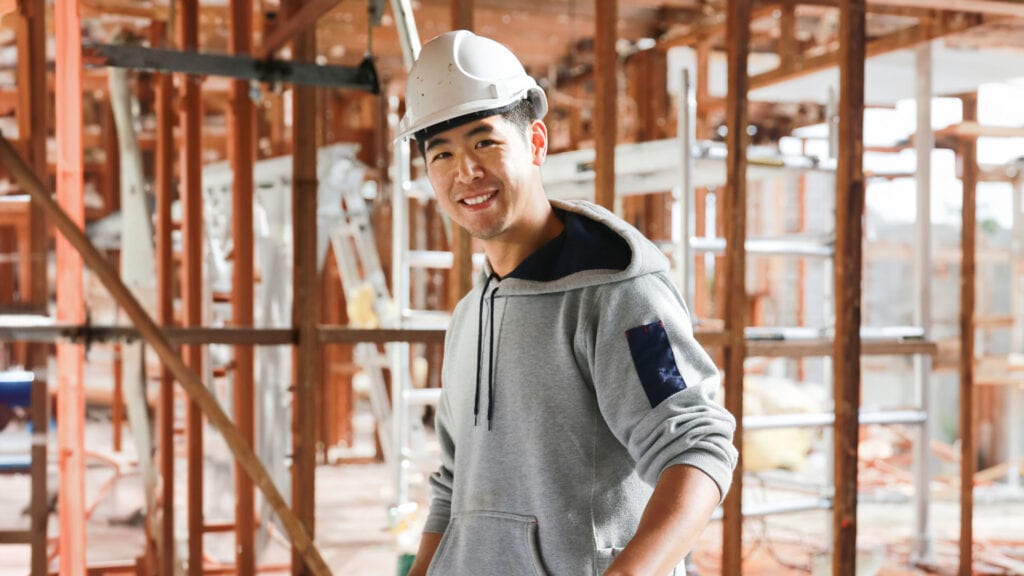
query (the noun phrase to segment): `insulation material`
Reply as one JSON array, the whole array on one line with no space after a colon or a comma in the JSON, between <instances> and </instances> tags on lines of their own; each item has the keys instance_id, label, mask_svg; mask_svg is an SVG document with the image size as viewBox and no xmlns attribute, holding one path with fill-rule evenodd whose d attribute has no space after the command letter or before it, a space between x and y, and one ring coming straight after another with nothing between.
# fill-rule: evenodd
<instances>
[{"instance_id":1,"label":"insulation material","mask_svg":"<svg viewBox=\"0 0 1024 576\"><path fill-rule=\"evenodd\" d=\"M814 428L794 427L745 431L743 441L744 470L754 472L769 469L783 469L799 471L804 469L818 433ZM831 409L821 387L808 384L799 384L787 379L748 375L744 378L744 410L748 416L805 413L822 413Z\"/></svg>"}]
</instances>

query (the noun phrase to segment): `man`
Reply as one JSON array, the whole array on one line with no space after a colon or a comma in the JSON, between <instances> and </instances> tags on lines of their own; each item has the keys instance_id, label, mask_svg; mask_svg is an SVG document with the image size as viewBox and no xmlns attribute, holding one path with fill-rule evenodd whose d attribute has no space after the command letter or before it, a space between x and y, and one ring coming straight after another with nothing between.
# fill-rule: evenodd
<instances>
[{"instance_id":1,"label":"man","mask_svg":"<svg viewBox=\"0 0 1024 576\"><path fill-rule=\"evenodd\" d=\"M439 205L453 221L482 241L487 259L480 281L455 309L446 340L442 394L436 422L443 462L431 479L434 498L411 575L461 576L683 574L680 564L728 489L737 456L731 442L735 419L712 400L719 383L717 370L694 339L685 305L670 281L665 257L636 230L594 204L551 202L545 195L539 170L547 154L546 96L507 47L463 30L438 36L425 45L410 74L400 137L415 137Z\"/></svg>"}]
</instances>

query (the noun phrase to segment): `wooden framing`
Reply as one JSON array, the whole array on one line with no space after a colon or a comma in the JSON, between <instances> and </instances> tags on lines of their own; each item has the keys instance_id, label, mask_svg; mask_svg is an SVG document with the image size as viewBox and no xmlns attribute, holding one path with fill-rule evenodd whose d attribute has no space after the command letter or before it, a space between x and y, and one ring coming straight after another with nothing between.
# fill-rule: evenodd
<instances>
[{"instance_id":1,"label":"wooden framing","mask_svg":"<svg viewBox=\"0 0 1024 576\"><path fill-rule=\"evenodd\" d=\"M835 409L834 440L833 555L832 574L855 574L857 526L859 419L860 392L862 243L865 190L862 164L866 27L865 0L840 0L840 75L838 157L836 176L836 235L834 272L835 276L835 337L833 355L833 376Z\"/></svg>"},{"instance_id":2,"label":"wooden framing","mask_svg":"<svg viewBox=\"0 0 1024 576\"><path fill-rule=\"evenodd\" d=\"M960 269L961 306L960 311L960 343L959 426L961 442L960 549L958 572L960 576L972 575L973 555L973 489L976 464L975 458L974 411L974 338L976 247L976 192L978 173L976 157L977 143L974 138L966 138L961 142L958 156L960 161L963 196L962 221L962 257ZM977 121L977 96L972 94L962 97L964 121Z\"/></svg>"},{"instance_id":3,"label":"wooden framing","mask_svg":"<svg viewBox=\"0 0 1024 576\"><path fill-rule=\"evenodd\" d=\"M301 34L311 29L315 29L316 22L341 2L341 0L310 0L293 13L282 23L277 24L259 47L253 53L254 57L261 60L270 58L278 50ZM245 41L251 43L251 21L250 30ZM235 2L232 2L232 13L236 15ZM251 10L249 12L251 20Z\"/></svg>"},{"instance_id":4,"label":"wooden framing","mask_svg":"<svg viewBox=\"0 0 1024 576\"><path fill-rule=\"evenodd\" d=\"M238 327L252 327L254 322L254 249L253 210L255 147L255 110L250 95L249 81L235 79L231 83L228 117L229 127L229 152L232 174L232 187L233 291L232 298L233 326ZM235 467L236 502L235 507L236 568L239 574L254 574L256 569L254 487L237 461ZM234 349L233 405L236 427L250 447L254 446L255 431L254 427L255 389L254 350L251 345L236 345ZM231 15L229 50L233 55L248 55L252 50L253 0L232 0L230 7Z\"/></svg>"},{"instance_id":5,"label":"wooden framing","mask_svg":"<svg viewBox=\"0 0 1024 576\"><path fill-rule=\"evenodd\" d=\"M453 310L459 301L472 289L473 279L472 255L473 249L471 236L463 227L455 225L451 227L451 250L453 254L453 265L450 272L450 280L448 284L448 310ZM453 0L451 7L451 25L453 30L464 29L473 31L474 17L474 0Z\"/></svg>"},{"instance_id":6,"label":"wooden framing","mask_svg":"<svg viewBox=\"0 0 1024 576\"><path fill-rule=\"evenodd\" d=\"M154 113L156 121L156 133L153 183L156 201L155 248L156 272L156 321L163 326L173 325L174 277L172 247L172 218L174 141L173 136L174 113L173 106L173 77L169 74L154 75ZM160 366L160 398L158 412L158 442L160 475L164 480L161 484L161 515L157 547L160 558L157 563L159 574L175 574L174 516L174 482L167 479L174 478L174 383L172 374L166 366ZM151 31L151 45L158 46L167 44L167 25L162 22L154 22Z\"/></svg>"},{"instance_id":7,"label":"wooden framing","mask_svg":"<svg viewBox=\"0 0 1024 576\"><path fill-rule=\"evenodd\" d=\"M727 33L730 40L728 55L728 75L729 81L726 103L727 138L726 181L722 214L725 225L724 235L726 240L724 276L726 286L724 308L725 331L728 335L728 345L724 347L723 364L726 394L725 407L737 419L733 442L740 453L732 478L732 486L723 505L723 528L722 573L726 576L738 576L742 574L743 482L743 458L742 454L744 405L743 398L744 362L746 351L744 332L746 321L746 212L747 168L746 151L748 138L746 130L748 81L747 63L749 52L751 0L729 0L727 7Z\"/></svg>"},{"instance_id":8,"label":"wooden framing","mask_svg":"<svg viewBox=\"0 0 1024 576\"><path fill-rule=\"evenodd\" d=\"M618 9L616 0L596 0L595 33L594 47L595 57L594 83L595 89L594 114L593 118L595 149L595 202L611 211L615 211L615 150L617 142L617 57L615 49L617 34L616 26Z\"/></svg>"},{"instance_id":9,"label":"wooden framing","mask_svg":"<svg viewBox=\"0 0 1024 576\"><path fill-rule=\"evenodd\" d=\"M290 510L264 467L219 405L218 401L197 376L176 353L158 326L124 284L105 258L91 243L85 234L51 197L49 192L35 176L6 139L0 136L0 161L20 186L28 192L59 231L121 307L161 360L172 372L212 424L221 434L236 460L242 463L246 472L261 491L281 521L297 553L307 564L311 573L318 576L331 574L309 535ZM85 573L84 565L72 574Z\"/></svg>"},{"instance_id":10,"label":"wooden framing","mask_svg":"<svg viewBox=\"0 0 1024 576\"><path fill-rule=\"evenodd\" d=\"M182 211L181 303L183 327L197 327L202 325L202 236L203 220L201 179L202 163L201 152L203 111L200 93L200 78L186 75L178 75L180 91L179 116L182 137L179 157ZM203 567L203 425L202 413L194 399L186 405L186 434L188 464L187 477L187 496L188 556L189 576L201 576ZM179 48L184 51L197 50L199 21L198 0L183 0L178 5L179 21L176 26ZM196 373L202 373L202 348L197 345L185 347L184 354L188 367Z\"/></svg>"},{"instance_id":11,"label":"wooden framing","mask_svg":"<svg viewBox=\"0 0 1024 576\"><path fill-rule=\"evenodd\" d=\"M298 343L295 354L295 377L293 413L292 507L298 520L311 538L315 532L315 474L316 452L316 388L319 381L320 353L316 330L320 315L318 272L316 257L317 166L316 139L317 102L315 88L296 85L292 87L293 173L292 204L294 245L293 306L293 325L298 329ZM293 43L293 59L297 61L312 61L316 55L316 38L315 27L295 36ZM293 549L291 565L293 576L309 574L299 549ZM281 6L289 17L300 12L309 2L305 0L289 0Z\"/></svg>"},{"instance_id":12,"label":"wooden framing","mask_svg":"<svg viewBox=\"0 0 1024 576\"><path fill-rule=\"evenodd\" d=\"M84 573L86 564L85 543L85 470L84 430L85 410L83 387L84 350L80 345L62 343L57 345L57 377L59 393L57 407L60 481L58 490L60 531L60 575L65 576ZM57 155L57 210L63 209L69 226L81 235L85 220L82 134L83 121L82 94L81 23L76 2L64 2L55 8L56 46L56 133ZM85 320L83 297L83 258L66 239L59 238L56 244L57 292L57 321L81 323Z\"/></svg>"}]
</instances>

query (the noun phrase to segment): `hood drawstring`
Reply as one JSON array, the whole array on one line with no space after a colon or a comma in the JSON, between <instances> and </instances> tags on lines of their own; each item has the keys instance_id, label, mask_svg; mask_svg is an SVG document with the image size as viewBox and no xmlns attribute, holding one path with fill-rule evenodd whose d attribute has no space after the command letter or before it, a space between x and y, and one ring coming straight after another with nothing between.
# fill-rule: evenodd
<instances>
[{"instance_id":1,"label":"hood drawstring","mask_svg":"<svg viewBox=\"0 0 1024 576\"><path fill-rule=\"evenodd\" d=\"M488 430L490 430L492 423L495 403L494 386L495 373L494 358L494 321L495 297L499 287L498 285L491 293L490 299L489 340L489 356L488 405L487 416Z\"/></svg>"},{"instance_id":2,"label":"hood drawstring","mask_svg":"<svg viewBox=\"0 0 1024 576\"><path fill-rule=\"evenodd\" d=\"M482 289L479 303L478 324L478 341L477 354L476 383L474 399L474 426L478 425L478 420L480 396L480 377L482 354L482 348L483 340L482 336L483 324L483 311L487 289L494 276L489 274ZM493 301L492 303L492 311L493 309Z\"/></svg>"}]
</instances>

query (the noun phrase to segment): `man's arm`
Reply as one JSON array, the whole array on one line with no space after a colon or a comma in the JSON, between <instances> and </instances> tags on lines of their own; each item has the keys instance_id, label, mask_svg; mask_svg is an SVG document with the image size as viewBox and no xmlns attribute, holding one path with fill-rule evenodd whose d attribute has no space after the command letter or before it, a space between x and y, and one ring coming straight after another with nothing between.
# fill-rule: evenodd
<instances>
[{"instance_id":1,"label":"man's arm","mask_svg":"<svg viewBox=\"0 0 1024 576\"><path fill-rule=\"evenodd\" d=\"M428 568L433 558L442 538L442 534L431 532L423 532L415 560L407 576L425 576Z\"/></svg>"},{"instance_id":2,"label":"man's arm","mask_svg":"<svg viewBox=\"0 0 1024 576\"><path fill-rule=\"evenodd\" d=\"M696 468L685 465L674 465L666 469L661 475L642 516L636 534L605 573L605 576L658 575L667 574L684 559L697 540L710 518L721 497L718 487L710 477Z\"/></svg>"}]
</instances>

